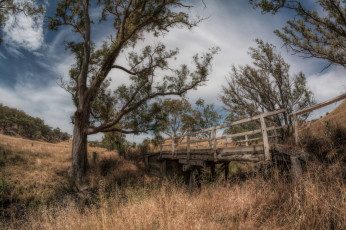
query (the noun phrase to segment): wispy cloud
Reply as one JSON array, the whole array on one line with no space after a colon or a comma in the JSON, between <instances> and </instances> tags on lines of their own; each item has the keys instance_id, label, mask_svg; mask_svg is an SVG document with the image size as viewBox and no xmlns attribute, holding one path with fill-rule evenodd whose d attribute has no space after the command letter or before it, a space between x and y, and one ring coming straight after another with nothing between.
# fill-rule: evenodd
<instances>
[{"instance_id":1,"label":"wispy cloud","mask_svg":"<svg viewBox=\"0 0 346 230\"><path fill-rule=\"evenodd\" d=\"M27 16L23 13L19 13L15 15L10 15L8 21L7 21L3 30L4 36L4 40L7 45L14 47L20 47L25 49L29 51L34 51L40 49L44 41L43 26L43 21L44 17L42 15L33 17L31 16Z\"/></svg>"}]
</instances>

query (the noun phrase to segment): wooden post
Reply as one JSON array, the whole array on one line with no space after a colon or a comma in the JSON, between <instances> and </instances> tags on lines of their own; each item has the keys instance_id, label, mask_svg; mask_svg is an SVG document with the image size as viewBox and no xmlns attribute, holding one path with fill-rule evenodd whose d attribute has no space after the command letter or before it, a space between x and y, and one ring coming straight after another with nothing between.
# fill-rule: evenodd
<instances>
[{"instance_id":1,"label":"wooden post","mask_svg":"<svg viewBox=\"0 0 346 230\"><path fill-rule=\"evenodd\" d=\"M275 140L275 144L278 144L278 138L277 131L278 130L274 129Z\"/></svg>"},{"instance_id":2,"label":"wooden post","mask_svg":"<svg viewBox=\"0 0 346 230\"><path fill-rule=\"evenodd\" d=\"M248 135L245 135L245 137L246 143L245 141L246 146L249 146Z\"/></svg>"},{"instance_id":3,"label":"wooden post","mask_svg":"<svg viewBox=\"0 0 346 230\"><path fill-rule=\"evenodd\" d=\"M92 154L93 158L92 156L93 162L94 167L97 163L98 159L98 157L97 152L93 152L93 156Z\"/></svg>"},{"instance_id":4,"label":"wooden post","mask_svg":"<svg viewBox=\"0 0 346 230\"><path fill-rule=\"evenodd\" d=\"M295 156L291 156L290 158L291 162L291 171L292 179L296 181L301 177L302 173L302 169L301 164L299 158Z\"/></svg>"},{"instance_id":5,"label":"wooden post","mask_svg":"<svg viewBox=\"0 0 346 230\"><path fill-rule=\"evenodd\" d=\"M160 168L161 174L162 176L166 176L167 174L167 166L166 168L167 164L167 161L165 160L164 159L161 163Z\"/></svg>"},{"instance_id":6,"label":"wooden post","mask_svg":"<svg viewBox=\"0 0 346 230\"><path fill-rule=\"evenodd\" d=\"M212 178L215 179L216 175L215 164L214 162L210 162L210 170Z\"/></svg>"},{"instance_id":7,"label":"wooden post","mask_svg":"<svg viewBox=\"0 0 346 230\"><path fill-rule=\"evenodd\" d=\"M261 128L263 140L264 145L264 149L265 161L271 161L272 159L270 152L269 146L268 135L265 120L263 114L261 114L260 117Z\"/></svg>"},{"instance_id":8,"label":"wooden post","mask_svg":"<svg viewBox=\"0 0 346 230\"><path fill-rule=\"evenodd\" d=\"M190 152L190 135L187 135L187 157L188 163L190 166L190 161L191 157Z\"/></svg>"},{"instance_id":9,"label":"wooden post","mask_svg":"<svg viewBox=\"0 0 346 230\"><path fill-rule=\"evenodd\" d=\"M163 150L162 142L160 142L160 158L162 158L162 148Z\"/></svg>"},{"instance_id":10,"label":"wooden post","mask_svg":"<svg viewBox=\"0 0 346 230\"><path fill-rule=\"evenodd\" d=\"M175 135L173 135L172 142L172 159L174 159L175 149Z\"/></svg>"},{"instance_id":11,"label":"wooden post","mask_svg":"<svg viewBox=\"0 0 346 230\"><path fill-rule=\"evenodd\" d=\"M295 140L296 145L300 144L299 143L299 123L298 118L296 113L293 114L294 124Z\"/></svg>"},{"instance_id":12,"label":"wooden post","mask_svg":"<svg viewBox=\"0 0 346 230\"><path fill-rule=\"evenodd\" d=\"M228 139L226 137L225 141L226 141L225 145L226 143L226 149L228 145Z\"/></svg>"},{"instance_id":13,"label":"wooden post","mask_svg":"<svg viewBox=\"0 0 346 230\"><path fill-rule=\"evenodd\" d=\"M226 162L224 163L225 167L225 180L227 181L229 173L229 162Z\"/></svg>"},{"instance_id":14,"label":"wooden post","mask_svg":"<svg viewBox=\"0 0 346 230\"><path fill-rule=\"evenodd\" d=\"M216 150L217 152L216 145L217 145L216 138L216 129L215 127L212 131L213 144L214 158L214 162L218 161L217 160L217 154Z\"/></svg>"}]
</instances>

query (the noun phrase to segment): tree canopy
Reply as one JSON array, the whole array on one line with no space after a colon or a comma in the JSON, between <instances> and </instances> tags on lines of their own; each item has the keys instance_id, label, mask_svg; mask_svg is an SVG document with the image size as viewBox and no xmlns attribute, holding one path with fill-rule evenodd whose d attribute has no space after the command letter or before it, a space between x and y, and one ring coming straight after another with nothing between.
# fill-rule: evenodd
<instances>
[{"instance_id":1,"label":"tree canopy","mask_svg":"<svg viewBox=\"0 0 346 230\"><path fill-rule=\"evenodd\" d=\"M28 0L24 1L6 0L1 0L0 3L0 30L4 27L10 15L15 15L19 13L23 13L28 16L31 16L43 13L45 9L43 5L41 4L43 0ZM2 42L2 36L0 33L0 45Z\"/></svg>"},{"instance_id":2,"label":"tree canopy","mask_svg":"<svg viewBox=\"0 0 346 230\"><path fill-rule=\"evenodd\" d=\"M262 113L282 109L286 109L288 113L308 107L313 103L312 92L307 88L305 75L301 72L292 76L289 73L290 66L284 60L280 54L276 50L275 46L257 39L257 48L249 48L249 54L253 61L252 65L241 66L237 67L233 66L232 71L228 79L227 85L223 87L223 92L221 99L226 110L230 113L227 119L231 122L242 118L256 115ZM291 124L289 117L285 116L283 120L277 115L273 121L280 126L283 124Z\"/></svg>"},{"instance_id":3,"label":"tree canopy","mask_svg":"<svg viewBox=\"0 0 346 230\"><path fill-rule=\"evenodd\" d=\"M315 3L316 8L320 7L320 11L307 9L302 1L272 0L249 0L256 7L261 8L263 13L267 13L270 12L274 14L283 8L289 9L295 11L296 14L293 20L288 20L287 25L280 30L276 30L274 31L277 36L281 38L285 45L295 53L302 55L303 57L310 58L312 57L327 60L329 63L328 67L334 64L346 67L346 6L345 1L335 0L316 0Z\"/></svg>"},{"instance_id":4,"label":"tree canopy","mask_svg":"<svg viewBox=\"0 0 346 230\"><path fill-rule=\"evenodd\" d=\"M5 134L10 135L19 135L23 137L35 140L42 140L50 142L55 142L64 141L70 139L70 135L67 133L62 131L58 128L53 129L53 128L45 124L43 120L39 118L35 118L28 115L22 111L2 105L0 103L0 131Z\"/></svg>"},{"instance_id":5,"label":"tree canopy","mask_svg":"<svg viewBox=\"0 0 346 230\"><path fill-rule=\"evenodd\" d=\"M191 58L195 68L191 71L185 63L176 68L170 63L178 56L178 49L170 50L162 43L151 44L146 46L139 53L132 49L139 42L150 36L161 37L174 28L193 28L202 20L198 17L194 18L189 15L188 11L192 6L186 5L188 1L176 0L102 0L96 1L82 0L60 0L54 17L49 18L49 28L55 30L63 26L71 27L72 31L80 35L81 39L69 42L67 46L75 56L76 61L70 71L70 80L61 84L70 93L77 108L73 118L74 128L72 158L72 175L77 179L81 179L84 175L88 165L86 150L87 135L103 132L109 132L136 133L149 131L155 128L155 116L158 112L153 99L169 95L183 96L188 90L195 89L206 81L209 74L212 60L218 49L214 47L204 54L197 54ZM111 23L113 28L101 47L97 47L91 38L92 28L97 24L93 21ZM118 70L127 75L127 84L111 84L110 74L112 70ZM100 14L97 19L89 17L91 7L99 9ZM128 61L127 65L119 65L119 57L126 57ZM120 122L122 128L116 127Z\"/></svg>"}]
</instances>

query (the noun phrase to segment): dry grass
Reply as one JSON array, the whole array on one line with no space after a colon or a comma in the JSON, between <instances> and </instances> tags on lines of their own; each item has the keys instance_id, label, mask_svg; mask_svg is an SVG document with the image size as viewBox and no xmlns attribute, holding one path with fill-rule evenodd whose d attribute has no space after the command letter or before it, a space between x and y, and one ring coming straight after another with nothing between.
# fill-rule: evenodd
<instances>
[{"instance_id":1,"label":"dry grass","mask_svg":"<svg viewBox=\"0 0 346 230\"><path fill-rule=\"evenodd\" d=\"M143 164L123 159L115 152L106 152L99 155L96 165L92 165L88 178L88 184L80 187L73 184L67 175L67 171L70 165L71 143L52 144L9 137L0 135L0 145L3 153L6 152L6 158L0 153L0 193L1 201L0 228L19 229L173 229L346 229L346 170L345 163L324 164L311 162L307 167L307 171L302 179L295 183L288 181L284 175L274 171L273 178L251 177L244 181L236 180L226 183L220 181L216 183L204 182L201 191L189 192L179 180L160 180L144 173ZM89 160L93 151L103 152L103 149L89 148ZM26 207L21 209L21 204Z\"/></svg>"},{"instance_id":2,"label":"dry grass","mask_svg":"<svg viewBox=\"0 0 346 230\"><path fill-rule=\"evenodd\" d=\"M334 165L327 168L321 165L310 165L308 172L300 183L292 184L281 180L278 174L271 181L266 181L260 178L255 178L225 186L221 184L211 185L205 185L200 192L188 193L182 184L165 181L161 184L151 183L138 187L128 187L124 188L114 187L111 193L105 193L101 180L99 195L99 202L95 205L88 207L81 207L73 203L41 208L37 211L32 211L28 216L28 222L12 226L25 229L346 229L346 187L340 174L344 169L339 165Z\"/></svg>"}]
</instances>

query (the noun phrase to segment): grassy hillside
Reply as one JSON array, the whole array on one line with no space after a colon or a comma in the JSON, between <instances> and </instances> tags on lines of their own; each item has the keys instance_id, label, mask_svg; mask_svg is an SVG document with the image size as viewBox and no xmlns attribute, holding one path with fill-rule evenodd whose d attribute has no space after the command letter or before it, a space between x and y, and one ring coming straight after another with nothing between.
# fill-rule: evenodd
<instances>
[{"instance_id":1,"label":"grassy hillside","mask_svg":"<svg viewBox=\"0 0 346 230\"><path fill-rule=\"evenodd\" d=\"M28 138L34 140L42 140L50 142L55 142L64 141L70 139L70 134L63 132L58 128L54 129L45 124L43 120L39 118L34 118L26 114L25 112L5 106L0 103L0 133L15 136L19 136Z\"/></svg>"}]
</instances>

